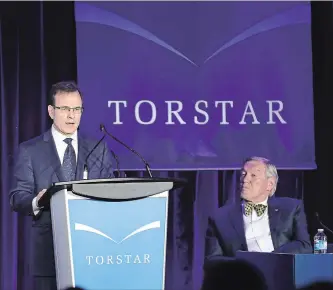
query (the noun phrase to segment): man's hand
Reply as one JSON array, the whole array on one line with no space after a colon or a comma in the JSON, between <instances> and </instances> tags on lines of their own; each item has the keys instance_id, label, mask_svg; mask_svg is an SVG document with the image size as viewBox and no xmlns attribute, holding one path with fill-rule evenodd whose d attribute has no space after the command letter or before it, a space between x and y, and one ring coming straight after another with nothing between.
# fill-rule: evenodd
<instances>
[{"instance_id":1,"label":"man's hand","mask_svg":"<svg viewBox=\"0 0 333 290\"><path fill-rule=\"evenodd\" d=\"M36 202L37 206L39 206L39 202L40 198L44 195L47 190L48 189L44 189L40 191L36 197Z\"/></svg>"}]
</instances>

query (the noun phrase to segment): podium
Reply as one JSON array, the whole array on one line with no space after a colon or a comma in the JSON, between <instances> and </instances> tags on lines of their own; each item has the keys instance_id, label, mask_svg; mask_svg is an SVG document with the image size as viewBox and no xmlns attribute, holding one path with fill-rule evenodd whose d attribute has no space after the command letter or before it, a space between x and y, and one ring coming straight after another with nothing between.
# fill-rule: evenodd
<instances>
[{"instance_id":1,"label":"podium","mask_svg":"<svg viewBox=\"0 0 333 290\"><path fill-rule=\"evenodd\" d=\"M169 190L182 186L185 182L180 179L158 178L114 178L54 183L38 203L43 206L50 206L51 211L57 284L58 290L66 289L68 287L81 287L87 290L107 290L118 289L153 290L164 289L166 254L166 246Z\"/></svg>"},{"instance_id":2,"label":"podium","mask_svg":"<svg viewBox=\"0 0 333 290\"><path fill-rule=\"evenodd\" d=\"M261 271L265 279L269 290L292 290L301 288L316 282L333 282L333 254L294 254L272 253L245 252L241 251L236 253L236 258L239 260L244 260L250 264L254 265L260 271Z\"/></svg>"}]
</instances>

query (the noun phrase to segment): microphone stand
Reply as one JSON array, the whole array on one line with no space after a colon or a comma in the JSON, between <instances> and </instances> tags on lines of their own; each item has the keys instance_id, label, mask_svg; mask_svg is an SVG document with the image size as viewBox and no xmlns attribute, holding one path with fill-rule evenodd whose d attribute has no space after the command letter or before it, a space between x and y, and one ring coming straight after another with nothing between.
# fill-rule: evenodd
<instances>
[{"instance_id":1,"label":"microphone stand","mask_svg":"<svg viewBox=\"0 0 333 290\"><path fill-rule=\"evenodd\" d=\"M114 136L108 132L103 124L101 124L99 128L113 139L122 145L130 151L136 155L144 162L146 170L151 178L153 178L150 167L147 161L136 151Z\"/></svg>"},{"instance_id":2,"label":"microphone stand","mask_svg":"<svg viewBox=\"0 0 333 290\"><path fill-rule=\"evenodd\" d=\"M315 214L318 221L321 226L332 234L333 234L333 231L324 224L321 222L318 212L315 213Z\"/></svg>"}]
</instances>

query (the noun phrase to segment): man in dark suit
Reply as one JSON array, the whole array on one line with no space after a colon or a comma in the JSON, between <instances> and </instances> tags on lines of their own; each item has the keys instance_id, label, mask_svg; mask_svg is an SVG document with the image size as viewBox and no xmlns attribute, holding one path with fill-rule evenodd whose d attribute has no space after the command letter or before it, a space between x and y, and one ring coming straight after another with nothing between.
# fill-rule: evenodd
<instances>
[{"instance_id":1,"label":"man in dark suit","mask_svg":"<svg viewBox=\"0 0 333 290\"><path fill-rule=\"evenodd\" d=\"M206 236L205 267L206 269L221 260L233 259L237 251L275 252L282 253L312 253L312 248L307 227L307 223L303 207L302 202L298 200L290 198L279 198L273 197L277 186L278 178L276 167L272 164L267 159L259 157L252 157L245 161L242 169L240 186L241 192L241 201L233 204L229 204L224 206L217 211L215 215L209 218Z\"/></svg>"},{"instance_id":2,"label":"man in dark suit","mask_svg":"<svg viewBox=\"0 0 333 290\"><path fill-rule=\"evenodd\" d=\"M56 290L55 268L51 219L50 209L39 207L38 201L54 182L77 180L83 179L83 168L88 154L96 144L96 140L92 140L79 133L78 129L83 111L83 103L81 93L74 82L60 82L52 86L50 93L50 104L48 108L48 113L53 122L52 128L40 136L20 144L14 169L12 185L10 193L10 204L13 210L22 214L32 216L32 235L31 268L35 283L34 290ZM90 179L109 178L113 176L110 152L106 144L102 141L87 161Z\"/></svg>"}]
</instances>

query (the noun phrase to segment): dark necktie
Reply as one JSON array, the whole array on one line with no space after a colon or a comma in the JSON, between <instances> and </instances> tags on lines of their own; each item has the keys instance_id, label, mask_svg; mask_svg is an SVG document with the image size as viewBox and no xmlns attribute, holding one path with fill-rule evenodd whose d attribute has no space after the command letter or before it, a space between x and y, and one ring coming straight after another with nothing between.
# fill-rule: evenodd
<instances>
[{"instance_id":1,"label":"dark necktie","mask_svg":"<svg viewBox=\"0 0 333 290\"><path fill-rule=\"evenodd\" d=\"M250 202L246 202L244 208L245 215L247 216L251 215L252 211L255 210L257 214L257 216L262 216L264 213L267 207L266 205L260 204L254 204Z\"/></svg>"},{"instance_id":2,"label":"dark necktie","mask_svg":"<svg viewBox=\"0 0 333 290\"><path fill-rule=\"evenodd\" d=\"M72 144L72 138L67 138L63 140L67 145L66 151L65 152L62 166L64 178L65 178L65 181L72 181L75 179L76 163L76 156L74 148Z\"/></svg>"}]
</instances>

